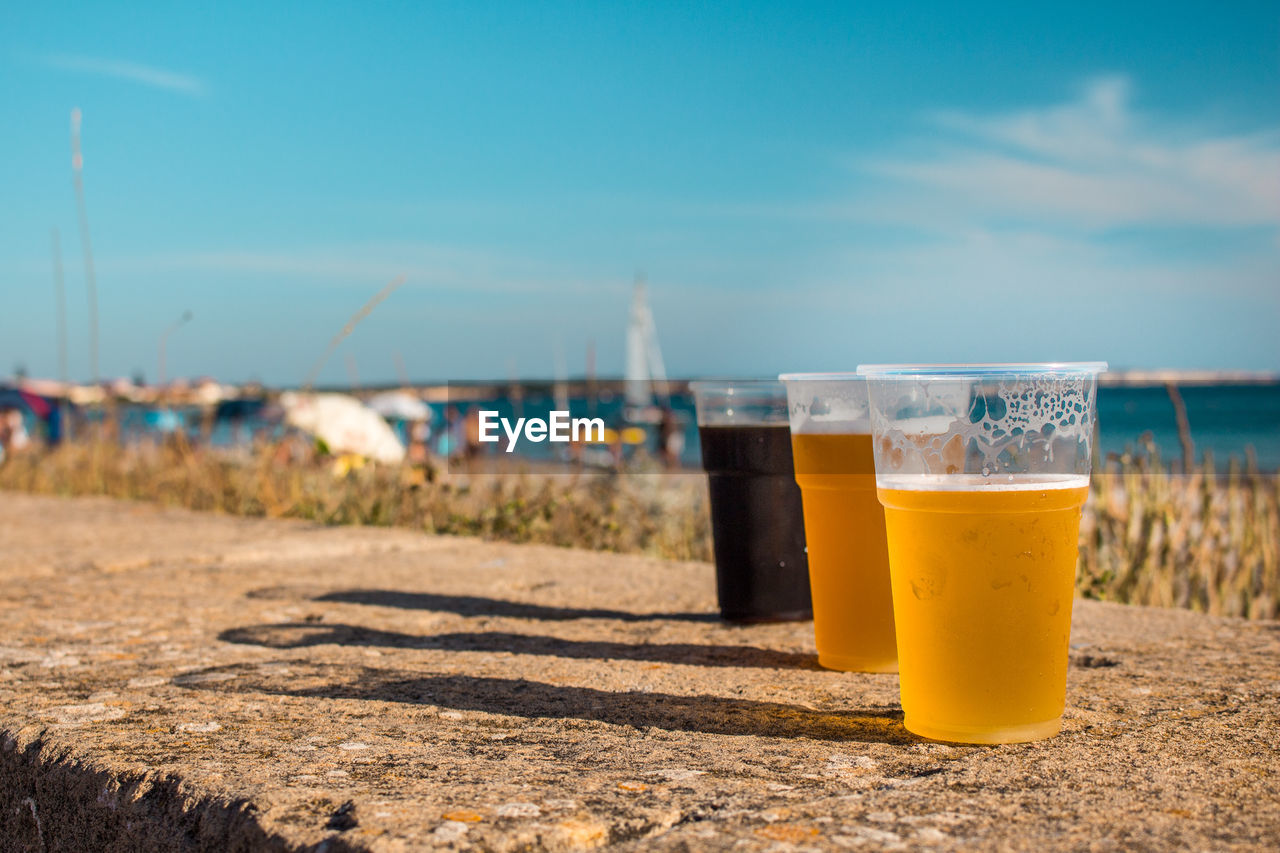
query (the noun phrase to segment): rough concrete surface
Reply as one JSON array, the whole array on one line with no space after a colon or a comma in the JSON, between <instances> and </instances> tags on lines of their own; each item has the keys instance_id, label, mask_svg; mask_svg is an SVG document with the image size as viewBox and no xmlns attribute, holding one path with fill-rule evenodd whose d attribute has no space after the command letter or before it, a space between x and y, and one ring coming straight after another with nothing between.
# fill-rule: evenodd
<instances>
[{"instance_id":1,"label":"rough concrete surface","mask_svg":"<svg viewBox=\"0 0 1280 853\"><path fill-rule=\"evenodd\" d=\"M369 529L230 518L106 500L61 500L0 493L0 850L406 850L445 846L483 850L920 849L1274 849L1280 845L1280 625L1077 601L1064 733L1051 741L994 748L923 742L902 729L895 676L838 674L816 668L809 623L731 627L715 620L712 574L708 565Z\"/></svg>"}]
</instances>

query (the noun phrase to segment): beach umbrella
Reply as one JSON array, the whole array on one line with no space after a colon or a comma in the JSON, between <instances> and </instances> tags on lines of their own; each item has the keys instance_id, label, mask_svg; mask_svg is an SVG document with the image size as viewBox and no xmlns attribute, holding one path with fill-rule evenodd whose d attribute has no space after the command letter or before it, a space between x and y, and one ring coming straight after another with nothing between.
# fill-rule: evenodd
<instances>
[{"instance_id":1,"label":"beach umbrella","mask_svg":"<svg viewBox=\"0 0 1280 853\"><path fill-rule=\"evenodd\" d=\"M280 397L280 403L285 413L285 422L320 439L334 452L357 454L380 462L399 463L405 458L405 449L381 415L349 395L330 393L315 394L294 392L287 392Z\"/></svg>"},{"instance_id":2,"label":"beach umbrella","mask_svg":"<svg viewBox=\"0 0 1280 853\"><path fill-rule=\"evenodd\" d=\"M417 421L431 420L431 412L428 406L420 399L415 396L403 391L392 391L376 395L368 400L367 405L385 418L398 420Z\"/></svg>"},{"instance_id":3,"label":"beach umbrella","mask_svg":"<svg viewBox=\"0 0 1280 853\"><path fill-rule=\"evenodd\" d=\"M25 409L31 411L37 418L47 418L53 408L53 402L41 396L19 388L0 386L0 408Z\"/></svg>"}]
</instances>

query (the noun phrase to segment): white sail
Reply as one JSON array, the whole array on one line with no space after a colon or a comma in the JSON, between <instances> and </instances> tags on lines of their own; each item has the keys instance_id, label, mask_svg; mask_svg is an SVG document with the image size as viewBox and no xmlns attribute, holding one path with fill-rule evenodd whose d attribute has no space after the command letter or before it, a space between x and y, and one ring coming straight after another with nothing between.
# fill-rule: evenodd
<instances>
[{"instance_id":1,"label":"white sail","mask_svg":"<svg viewBox=\"0 0 1280 853\"><path fill-rule=\"evenodd\" d=\"M639 407L651 405L655 393L664 399L667 395L666 375L652 314L647 303L646 288L643 280L636 280L627 333L627 347L625 373L627 402L630 406Z\"/></svg>"}]
</instances>

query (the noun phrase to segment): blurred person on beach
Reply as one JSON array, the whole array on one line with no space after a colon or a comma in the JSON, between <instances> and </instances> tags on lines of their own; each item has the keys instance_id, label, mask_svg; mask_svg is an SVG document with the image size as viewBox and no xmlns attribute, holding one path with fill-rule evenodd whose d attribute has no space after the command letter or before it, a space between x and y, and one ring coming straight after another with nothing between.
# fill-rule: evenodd
<instances>
[{"instance_id":1,"label":"blurred person on beach","mask_svg":"<svg viewBox=\"0 0 1280 853\"><path fill-rule=\"evenodd\" d=\"M443 423L436 449L438 455L449 460L457 458L460 446L462 413L459 406L451 405L445 410Z\"/></svg>"},{"instance_id":2,"label":"blurred person on beach","mask_svg":"<svg viewBox=\"0 0 1280 853\"><path fill-rule=\"evenodd\" d=\"M56 447L63 441L65 424L62 401L56 401L52 406L48 415L45 419L45 436L46 444L51 448Z\"/></svg>"},{"instance_id":3,"label":"blurred person on beach","mask_svg":"<svg viewBox=\"0 0 1280 853\"><path fill-rule=\"evenodd\" d=\"M0 462L9 455L23 451L29 447L31 442L21 411L17 409L5 409L0 411Z\"/></svg>"},{"instance_id":4,"label":"blurred person on beach","mask_svg":"<svg viewBox=\"0 0 1280 853\"><path fill-rule=\"evenodd\" d=\"M622 471L626 465L624 434L627 424L619 412L610 421L605 433L606 441L611 461L611 468L615 471Z\"/></svg>"},{"instance_id":5,"label":"blurred person on beach","mask_svg":"<svg viewBox=\"0 0 1280 853\"><path fill-rule=\"evenodd\" d=\"M484 452L485 448L481 440L480 411L478 407L468 411L465 417L463 433L463 454L468 461L476 459Z\"/></svg>"},{"instance_id":6,"label":"blurred person on beach","mask_svg":"<svg viewBox=\"0 0 1280 853\"><path fill-rule=\"evenodd\" d=\"M269 450L274 464L279 467L306 466L314 465L319 461L320 455L315 441L300 432L291 430L273 442L264 436L260 444L255 440L256 446Z\"/></svg>"},{"instance_id":7,"label":"blurred person on beach","mask_svg":"<svg viewBox=\"0 0 1280 853\"><path fill-rule=\"evenodd\" d=\"M657 455L665 469L679 468L681 464L680 460L684 446L684 435L679 422L672 408L668 404L661 407L661 414L657 429Z\"/></svg>"},{"instance_id":8,"label":"blurred person on beach","mask_svg":"<svg viewBox=\"0 0 1280 853\"><path fill-rule=\"evenodd\" d=\"M417 465L426 465L430 459L430 448L431 426L428 420L419 420L408 423L407 459L410 464Z\"/></svg>"},{"instance_id":9,"label":"blurred person on beach","mask_svg":"<svg viewBox=\"0 0 1280 853\"><path fill-rule=\"evenodd\" d=\"M470 462L482 455L485 449L484 445L480 440L480 409L453 406L449 409L451 416L446 419L445 440L441 442L440 454L451 461Z\"/></svg>"}]
</instances>

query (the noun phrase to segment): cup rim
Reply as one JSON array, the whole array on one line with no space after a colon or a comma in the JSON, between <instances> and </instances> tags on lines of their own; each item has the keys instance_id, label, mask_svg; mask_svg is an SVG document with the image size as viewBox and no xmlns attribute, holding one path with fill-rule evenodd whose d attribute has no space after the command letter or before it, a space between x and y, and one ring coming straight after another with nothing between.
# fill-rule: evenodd
<instances>
[{"instance_id":1,"label":"cup rim","mask_svg":"<svg viewBox=\"0 0 1280 853\"><path fill-rule=\"evenodd\" d=\"M783 373L778 375L778 381L785 383L792 382L817 381L861 381L865 378L855 371L841 372Z\"/></svg>"},{"instance_id":2,"label":"cup rim","mask_svg":"<svg viewBox=\"0 0 1280 853\"><path fill-rule=\"evenodd\" d=\"M752 391L764 391L783 390L782 385L778 379L726 379L718 380L714 379L696 380L688 383L689 390L695 392L704 391L725 390L729 393L740 389L745 392Z\"/></svg>"},{"instance_id":3,"label":"cup rim","mask_svg":"<svg viewBox=\"0 0 1280 853\"><path fill-rule=\"evenodd\" d=\"M859 364L856 373L866 379L897 378L967 378L972 377L1044 375L1070 377L1094 377L1107 370L1108 364L1104 361L1086 362L1002 363L937 363Z\"/></svg>"}]
</instances>

